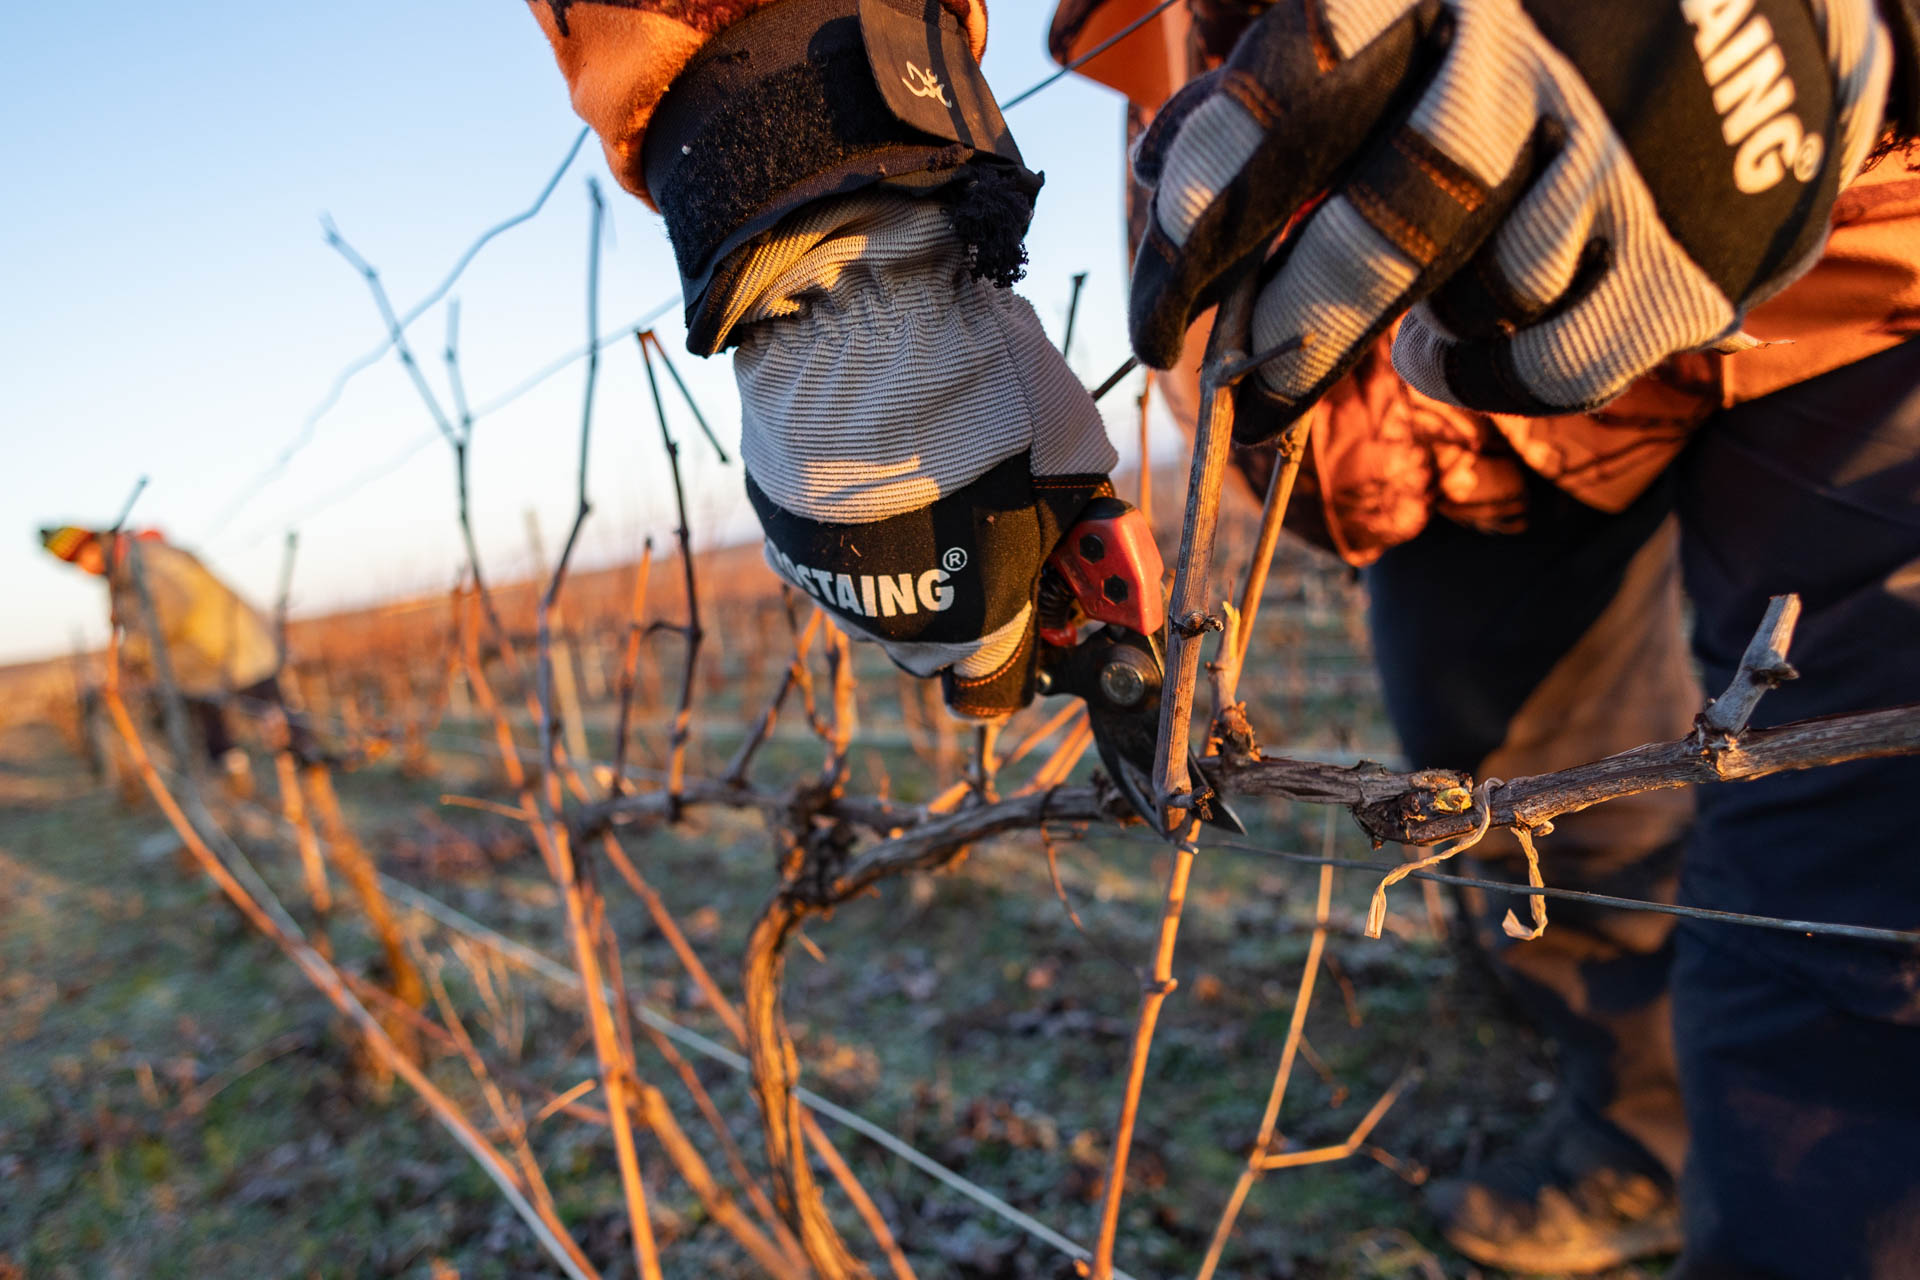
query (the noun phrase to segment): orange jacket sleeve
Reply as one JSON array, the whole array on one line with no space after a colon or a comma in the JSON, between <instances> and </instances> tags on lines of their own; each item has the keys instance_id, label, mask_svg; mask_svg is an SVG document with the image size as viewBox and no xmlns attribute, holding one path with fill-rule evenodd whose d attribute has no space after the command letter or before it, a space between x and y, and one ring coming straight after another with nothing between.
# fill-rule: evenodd
<instances>
[{"instance_id":1,"label":"orange jacket sleeve","mask_svg":"<svg viewBox=\"0 0 1920 1280\"><path fill-rule=\"evenodd\" d=\"M775 0L532 0L528 5L547 36L568 86L574 110L600 137L610 169L624 187L651 205L641 169L641 148L649 121L674 79L704 44L731 24ZM963 23L976 60L983 54L986 36L986 0L940 0Z\"/></svg>"},{"instance_id":2,"label":"orange jacket sleeve","mask_svg":"<svg viewBox=\"0 0 1920 1280\"><path fill-rule=\"evenodd\" d=\"M1750 315L1744 330L1763 344L1737 353L1689 352L1671 358L1605 406L1588 413L1540 417L1480 414L1428 399L1404 384L1391 369L1389 334L1316 406L1307 464L1318 504L1303 506L1298 531L1360 566L1419 533L1434 514L1489 532L1518 528L1525 519L1524 466L1590 507L1617 513L1638 497L1683 448L1692 432L1716 410L1758 398L1885 350L1920 332L1920 161L1920 146L1886 155L1840 194L1826 251L1813 268Z\"/></svg>"}]
</instances>

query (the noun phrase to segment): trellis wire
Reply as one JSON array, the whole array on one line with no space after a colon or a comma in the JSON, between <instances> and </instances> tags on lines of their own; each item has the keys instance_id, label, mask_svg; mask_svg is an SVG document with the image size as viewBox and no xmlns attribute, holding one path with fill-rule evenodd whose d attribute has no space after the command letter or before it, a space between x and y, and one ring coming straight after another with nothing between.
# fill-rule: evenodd
<instances>
[{"instance_id":1,"label":"trellis wire","mask_svg":"<svg viewBox=\"0 0 1920 1280\"><path fill-rule=\"evenodd\" d=\"M350 380L380 360L394 347L391 335L380 344L352 360L338 372L328 392L308 414L293 439L267 468L230 500L206 532L209 537L221 532L288 464L294 456L311 441L321 419L337 404ZM582 125L559 164L528 208L488 228L469 245L439 284L399 318L403 330L444 297L482 249L493 239L537 215L577 156L591 130Z\"/></svg>"},{"instance_id":2,"label":"trellis wire","mask_svg":"<svg viewBox=\"0 0 1920 1280\"><path fill-rule=\"evenodd\" d=\"M1540 896L1623 909L1639 910L1714 923L1920 948L1920 932L1834 922L1810 921L1618 896L1548 885L1540 888L1517 882L1424 871L1413 873L1407 878L1523 896ZM1212 836L1200 842L1200 849L1218 849L1307 865L1386 873L1397 864L1319 855ZM460 754L480 756L492 754L497 745L486 740L442 731L433 734L434 746ZM1100 830L1099 836L1166 849L1165 839L1136 832L1130 826ZM586 768L611 768L610 761L586 760L577 763ZM631 778L644 778L650 772L629 767L625 773ZM234 695L236 699L269 705L266 700ZM340 725L338 716L323 716Z\"/></svg>"},{"instance_id":3,"label":"trellis wire","mask_svg":"<svg viewBox=\"0 0 1920 1280\"><path fill-rule=\"evenodd\" d=\"M802 1086L794 1093L809 1109L855 1131L1040 1241L1077 1260L1092 1256L1088 1250L905 1142L892 1132ZM391 896L406 903L450 929L468 937L558 987L578 989L579 976L541 952L492 929L405 882L380 871L382 886ZM634 1000L634 1013L640 1020L681 1045L744 1076L751 1070L746 1057ZM1114 1272L1124 1280L1134 1280L1123 1271Z\"/></svg>"},{"instance_id":4,"label":"trellis wire","mask_svg":"<svg viewBox=\"0 0 1920 1280\"><path fill-rule=\"evenodd\" d=\"M1034 1238L1075 1260L1090 1259L1092 1252L983 1187L937 1161L881 1125L802 1086L795 1089L795 1096L809 1109L857 1133ZM375 873L384 892L453 931L476 942L554 986L567 990L579 989L579 975L537 949L497 931L409 883L377 869ZM668 1017L637 999L630 999L631 1012L640 1021L684 1047L745 1076L752 1068L745 1056ZM285 818L253 802L236 802L279 828L289 826ZM258 894L278 907L278 900L241 856ZM1122 1280L1136 1280L1118 1268L1113 1273ZM177 780L170 770L160 769L161 774Z\"/></svg>"},{"instance_id":5,"label":"trellis wire","mask_svg":"<svg viewBox=\"0 0 1920 1280\"><path fill-rule=\"evenodd\" d=\"M391 337L342 367L324 398L311 410L292 441L271 464L232 499L207 530L207 537L223 531L311 440L321 418L337 403L351 379L383 358L394 347ZM577 132L561 162L528 208L485 230L462 254L440 283L399 317L403 330L444 296L485 245L499 235L537 215L579 153L590 131L585 125ZM630 324L581 349L565 355L474 411L474 419L499 411L577 361L648 327L679 301L678 295L661 302ZM1084 54L999 105L1003 111L1027 101L1136 32L1171 7L1178 0L1162 0L1154 8ZM431 433L414 440L389 459L362 473L347 485L303 509L291 526L308 520L398 469L435 439ZM1096 399L1138 364L1131 359L1096 392ZM265 530L249 539L250 546L266 535Z\"/></svg>"},{"instance_id":6,"label":"trellis wire","mask_svg":"<svg viewBox=\"0 0 1920 1280\"><path fill-rule=\"evenodd\" d=\"M1113 47L1171 7L1179 0L1163 0L1145 14L1090 50L1074 59L1028 88L999 105L1002 111L1009 110L1040 93L1072 72Z\"/></svg>"}]
</instances>

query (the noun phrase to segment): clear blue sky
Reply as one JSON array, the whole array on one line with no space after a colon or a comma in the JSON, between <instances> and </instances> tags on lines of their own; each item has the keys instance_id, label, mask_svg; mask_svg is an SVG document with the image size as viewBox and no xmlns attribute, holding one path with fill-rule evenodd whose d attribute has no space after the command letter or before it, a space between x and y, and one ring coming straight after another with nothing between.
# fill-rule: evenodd
<instances>
[{"instance_id":1,"label":"clear blue sky","mask_svg":"<svg viewBox=\"0 0 1920 1280\"><path fill-rule=\"evenodd\" d=\"M34 536L42 522L107 523L140 474L152 477L134 517L193 548L259 604L271 603L285 530L301 533L293 603L302 612L449 584L459 563L449 454L436 440L394 464L433 424L391 357L357 378L284 473L220 528L233 499L289 444L342 367L383 333L364 284L322 240L323 212L380 271L401 308L431 289L480 230L529 205L579 129L544 39L520 2L140 5L111 0L77 14L54 4L17 7L0 53L0 170L0 442L0 662L54 653L104 635L100 584L46 556ZM586 177L599 176L611 203L600 315L605 330L675 296L678 282L659 220L617 188L591 140L539 217L492 242L460 281L463 366L472 401L482 404L585 341ZM1030 164L1046 173L1023 291L1057 335L1074 271L1090 272L1072 363L1090 383L1125 357L1119 99L1071 76L1008 115ZM536 509L552 546L570 512L583 367L576 366L477 426L472 478L483 553L501 577L528 567L525 510ZM635 352L626 344L603 353L584 563L616 560L671 528L670 498ZM999 0L985 71L1002 98L1045 76L1046 5ZM696 532L710 541L752 533L738 473L689 443ZM676 305L659 329L731 450L738 410L726 361L684 356ZM409 331L438 389L445 314L436 307ZM1124 422L1127 402L1116 394L1107 411Z\"/></svg>"}]
</instances>

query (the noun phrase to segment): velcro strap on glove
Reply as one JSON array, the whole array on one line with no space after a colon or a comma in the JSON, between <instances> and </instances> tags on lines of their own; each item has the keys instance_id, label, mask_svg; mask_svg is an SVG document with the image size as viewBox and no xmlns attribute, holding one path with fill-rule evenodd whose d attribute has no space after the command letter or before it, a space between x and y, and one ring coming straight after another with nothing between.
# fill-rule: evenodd
<instances>
[{"instance_id":1,"label":"velcro strap on glove","mask_svg":"<svg viewBox=\"0 0 1920 1280\"><path fill-rule=\"evenodd\" d=\"M646 182L665 217L682 279L691 351L711 355L726 343L711 302L727 297L726 268L736 251L804 203L881 184L961 205L983 201L992 207L955 225L978 224L992 243L970 246L980 255L1016 253L1042 179L1027 170L957 21L945 8L908 0L782 0L730 25L696 55L675 81L651 120L642 157ZM1001 264L976 262L976 270L1003 272Z\"/></svg>"},{"instance_id":2,"label":"velcro strap on glove","mask_svg":"<svg viewBox=\"0 0 1920 1280\"><path fill-rule=\"evenodd\" d=\"M846 525L810 519L778 506L748 475L745 486L767 538L768 559L789 582L807 593L854 634L879 641L897 655L901 646L972 646L1018 619L1034 598L1041 568L1061 536L1092 498L1112 492L1105 475L1032 476L1030 451L1008 457L971 482L923 507L878 521ZM1017 709L1033 697L1032 645L1030 636L1001 668L964 679L944 671L948 705L962 714L985 717Z\"/></svg>"}]
</instances>

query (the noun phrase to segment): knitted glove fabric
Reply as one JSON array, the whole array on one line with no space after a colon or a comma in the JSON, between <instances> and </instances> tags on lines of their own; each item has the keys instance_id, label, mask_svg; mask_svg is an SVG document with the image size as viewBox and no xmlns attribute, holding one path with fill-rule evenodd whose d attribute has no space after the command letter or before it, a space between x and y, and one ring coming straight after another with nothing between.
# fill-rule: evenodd
<instances>
[{"instance_id":1,"label":"knitted glove fabric","mask_svg":"<svg viewBox=\"0 0 1920 1280\"><path fill-rule=\"evenodd\" d=\"M992 716L1017 708L1031 697L1035 585L1044 557L1117 460L1091 399L1050 343L1030 306L1013 292L972 278L966 253L940 206L881 192L819 203L794 216L738 265L732 311L739 341L733 362L742 404L742 454L774 569L810 594L856 637L880 641L896 664L918 676L942 676L950 706L965 715Z\"/></svg>"},{"instance_id":2,"label":"knitted glove fabric","mask_svg":"<svg viewBox=\"0 0 1920 1280\"><path fill-rule=\"evenodd\" d=\"M1304 335L1307 344L1269 361L1242 388L1236 434L1245 444L1270 438L1302 414L1392 321L1412 306L1394 344L1394 368L1425 395L1482 410L1545 415L1600 405L1673 352L1737 342L1746 311L1787 285L1819 256L1837 189L1858 169L1879 131L1894 55L1887 29L1868 0L1286 0L1251 25L1224 66L1175 94L1140 143L1135 172L1155 189L1151 225L1136 262L1130 320L1135 347L1147 363L1166 368L1177 358L1188 323L1241 264L1266 258L1252 326L1255 353Z\"/></svg>"}]
</instances>

